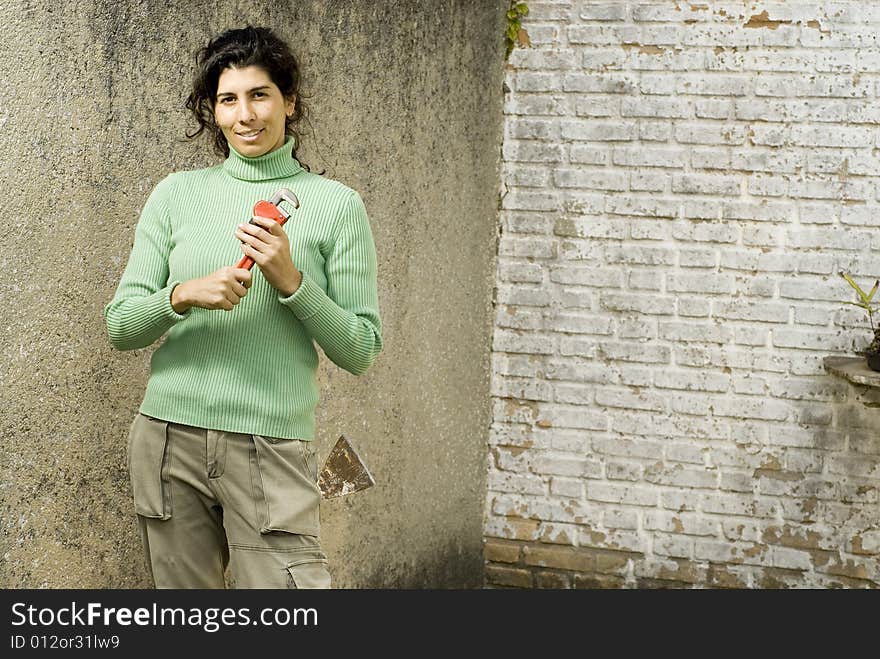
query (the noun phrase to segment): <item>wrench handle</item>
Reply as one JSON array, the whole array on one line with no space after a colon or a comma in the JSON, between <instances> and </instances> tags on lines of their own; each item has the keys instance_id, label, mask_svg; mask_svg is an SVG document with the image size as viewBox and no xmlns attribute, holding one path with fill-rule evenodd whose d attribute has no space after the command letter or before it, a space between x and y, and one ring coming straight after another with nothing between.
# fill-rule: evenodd
<instances>
[{"instance_id":1,"label":"wrench handle","mask_svg":"<svg viewBox=\"0 0 880 659\"><path fill-rule=\"evenodd\" d=\"M279 225L283 225L288 218L279 210L277 206L265 200L261 200L256 203L253 209L253 215L275 220ZM254 264L253 258L245 255L235 267L250 270ZM249 223L253 223L252 219Z\"/></svg>"}]
</instances>

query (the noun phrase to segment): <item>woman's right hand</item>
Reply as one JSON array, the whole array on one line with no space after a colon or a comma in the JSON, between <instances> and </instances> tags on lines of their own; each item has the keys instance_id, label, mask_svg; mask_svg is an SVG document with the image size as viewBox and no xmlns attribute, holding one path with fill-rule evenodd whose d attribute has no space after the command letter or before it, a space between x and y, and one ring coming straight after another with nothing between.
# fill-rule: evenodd
<instances>
[{"instance_id":1,"label":"woman's right hand","mask_svg":"<svg viewBox=\"0 0 880 659\"><path fill-rule=\"evenodd\" d=\"M171 296L171 305L176 313L183 313L193 306L208 309L232 310L247 293L252 281L252 275L250 271L242 268L224 267L206 276L179 284L173 289Z\"/></svg>"}]
</instances>

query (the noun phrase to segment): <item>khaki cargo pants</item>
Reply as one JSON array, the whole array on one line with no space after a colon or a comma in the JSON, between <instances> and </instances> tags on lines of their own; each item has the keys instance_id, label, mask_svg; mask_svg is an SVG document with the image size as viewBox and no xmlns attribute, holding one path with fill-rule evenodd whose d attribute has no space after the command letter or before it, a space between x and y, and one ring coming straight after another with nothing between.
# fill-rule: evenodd
<instances>
[{"instance_id":1,"label":"khaki cargo pants","mask_svg":"<svg viewBox=\"0 0 880 659\"><path fill-rule=\"evenodd\" d=\"M330 588L330 578L326 558L318 541L320 492L317 486L317 456L312 442L208 430L154 419L139 413L132 423L129 435L129 464L134 500L148 565L157 588L224 588L227 584L236 588Z\"/></svg>"}]
</instances>

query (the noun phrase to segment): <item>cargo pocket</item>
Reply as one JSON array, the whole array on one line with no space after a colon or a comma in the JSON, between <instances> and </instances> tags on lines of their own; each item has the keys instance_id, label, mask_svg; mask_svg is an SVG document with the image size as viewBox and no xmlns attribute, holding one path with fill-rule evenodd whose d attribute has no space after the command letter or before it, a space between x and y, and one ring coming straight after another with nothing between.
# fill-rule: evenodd
<instances>
[{"instance_id":1,"label":"cargo pocket","mask_svg":"<svg viewBox=\"0 0 880 659\"><path fill-rule=\"evenodd\" d=\"M288 563L287 567L288 577L288 587L292 589L330 589L331 579L327 566L327 559L321 551L312 551L308 556L304 556Z\"/></svg>"},{"instance_id":2,"label":"cargo pocket","mask_svg":"<svg viewBox=\"0 0 880 659\"><path fill-rule=\"evenodd\" d=\"M319 532L319 515L320 493L317 486L317 459L312 442L295 439L278 439L253 434L252 477L255 493L257 524L262 534L278 532L317 536Z\"/></svg>"},{"instance_id":3,"label":"cargo pocket","mask_svg":"<svg viewBox=\"0 0 880 659\"><path fill-rule=\"evenodd\" d=\"M170 454L167 438L167 422L152 418L139 413L134 419L129 433L128 460L131 482L136 513L144 517L166 520L171 517L171 490L169 482Z\"/></svg>"}]
</instances>

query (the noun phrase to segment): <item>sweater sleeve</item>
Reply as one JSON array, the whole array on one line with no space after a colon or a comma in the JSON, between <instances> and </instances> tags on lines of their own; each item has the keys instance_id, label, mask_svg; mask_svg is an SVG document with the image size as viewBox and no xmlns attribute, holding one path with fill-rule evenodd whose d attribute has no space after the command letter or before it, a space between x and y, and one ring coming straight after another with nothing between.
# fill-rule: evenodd
<instances>
[{"instance_id":1,"label":"sweater sleeve","mask_svg":"<svg viewBox=\"0 0 880 659\"><path fill-rule=\"evenodd\" d=\"M169 280L168 256L171 246L170 218L165 193L170 179L166 178L156 186L145 204L135 231L134 243L128 262L113 299L103 310L108 333L112 345L119 350L131 350L148 346L158 339L175 324L188 316L189 311L179 315L172 309L170 298L172 290L179 282Z\"/></svg>"},{"instance_id":2,"label":"sweater sleeve","mask_svg":"<svg viewBox=\"0 0 880 659\"><path fill-rule=\"evenodd\" d=\"M324 268L327 281L327 293L305 271L299 288L289 297L279 297L279 301L290 309L302 323L330 360L353 375L361 375L369 368L382 348L381 325L378 307L377 278L377 257L368 217L362 199L353 191L342 213L336 239L325 259Z\"/></svg>"}]
</instances>

